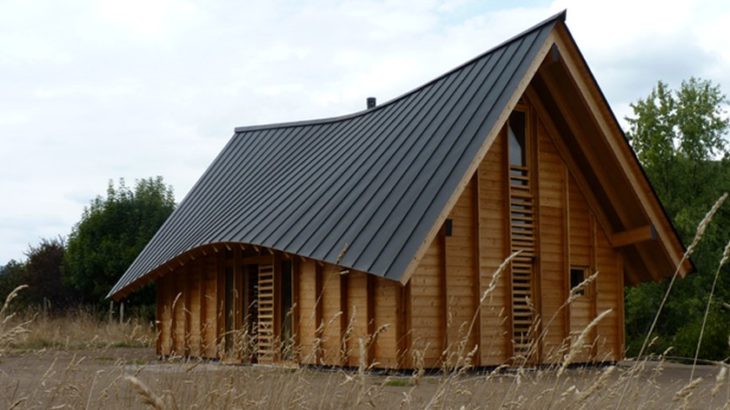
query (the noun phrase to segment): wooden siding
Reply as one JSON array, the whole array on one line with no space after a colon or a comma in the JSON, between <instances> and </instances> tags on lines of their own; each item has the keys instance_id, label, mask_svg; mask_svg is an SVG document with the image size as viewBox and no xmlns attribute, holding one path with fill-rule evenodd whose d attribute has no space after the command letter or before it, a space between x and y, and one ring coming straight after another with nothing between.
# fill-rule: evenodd
<instances>
[{"instance_id":1,"label":"wooden siding","mask_svg":"<svg viewBox=\"0 0 730 410\"><path fill-rule=\"evenodd\" d=\"M586 278L594 272L591 262L592 243L591 216L585 199L571 175L568 180L568 217L569 259L571 268L584 268ZM575 356L575 362L589 362L591 350L587 347L594 343L593 332L584 340L585 346L574 346L575 342L594 317L591 305L595 296L594 284L590 284L584 291L582 296L578 296L569 306L570 320L571 349L580 349L580 353Z\"/></svg>"},{"instance_id":2,"label":"wooden siding","mask_svg":"<svg viewBox=\"0 0 730 410\"><path fill-rule=\"evenodd\" d=\"M596 343L597 350L595 360L600 361L615 361L623 359L623 298L623 276L619 262L620 258L617 252L611 247L605 234L602 230L598 228L595 239L596 249L596 269L599 273L596 282L596 308L598 314L610 309L613 311L597 325L598 337Z\"/></svg>"},{"instance_id":3,"label":"wooden siding","mask_svg":"<svg viewBox=\"0 0 730 410\"><path fill-rule=\"evenodd\" d=\"M375 299L374 319L375 331L376 336L374 340L374 361L378 363L378 367L389 368L397 368L400 356L398 335L397 329L399 325L399 311L400 283L376 277L374 293Z\"/></svg>"},{"instance_id":4,"label":"wooden siding","mask_svg":"<svg viewBox=\"0 0 730 410\"><path fill-rule=\"evenodd\" d=\"M298 331L299 345L299 359L301 363L308 364L316 364L318 355L317 329L319 324L318 322L316 305L319 296L317 292L316 279L316 264L312 261L308 260L301 263L300 267L299 292L299 327Z\"/></svg>"},{"instance_id":5,"label":"wooden siding","mask_svg":"<svg viewBox=\"0 0 730 410\"><path fill-rule=\"evenodd\" d=\"M500 265L508 256L505 198L506 200L506 164L504 160L505 150L505 133L501 133L494 143L477 172L479 180L479 208L480 284L480 295L484 295ZM503 364L509 359L511 346L508 334L511 328L509 317L510 296L508 291L509 275L506 270L494 283L495 287L486 298L481 308L480 349L480 365L493 366Z\"/></svg>"},{"instance_id":6,"label":"wooden siding","mask_svg":"<svg viewBox=\"0 0 730 410\"><path fill-rule=\"evenodd\" d=\"M495 281L494 274L508 255L510 246L506 146L506 133L502 131L448 214L452 229L448 236L443 227L429 246L406 285L370 275L302 258L296 260L293 288L295 304L294 319L297 360L303 364L356 367L362 364L383 368L440 367L444 358L478 348L473 363L480 366L497 366L510 362L512 354L510 273L508 268ZM577 361L612 361L622 359L623 339L623 258L612 246L592 204L576 181L576 168L559 145L560 135L554 135L554 127L537 113L530 116L533 124L529 126L536 163L532 170L539 226L537 240L538 260L534 275L536 312L543 326L538 332L535 361L555 364L596 315L608 309L614 310L592 331ZM164 355L186 355L219 358L224 356L225 266L233 266L237 292L235 329L242 327L245 272L241 271L240 250L234 251L233 264L218 251L187 261L158 279L158 353ZM598 279L568 306L571 267L585 268L587 275L599 270ZM282 254L254 248L260 255L249 259L255 263L273 258L280 262ZM458 349L467 336L464 352ZM480 297L490 288L481 306Z\"/></svg>"},{"instance_id":7,"label":"wooden siding","mask_svg":"<svg viewBox=\"0 0 730 410\"><path fill-rule=\"evenodd\" d=\"M188 339L189 343L189 354L192 356L202 356L201 319L201 301L202 297L201 292L203 288L201 285L201 266L198 260L190 266L188 281L189 309Z\"/></svg>"},{"instance_id":8,"label":"wooden siding","mask_svg":"<svg viewBox=\"0 0 730 410\"><path fill-rule=\"evenodd\" d=\"M219 298L218 290L217 259L212 255L204 260L204 283L205 289L203 301L204 302L202 336L204 356L208 358L213 358L217 357L218 349L217 339L218 325L217 317Z\"/></svg>"},{"instance_id":9,"label":"wooden siding","mask_svg":"<svg viewBox=\"0 0 730 410\"><path fill-rule=\"evenodd\" d=\"M471 351L477 343L474 330L470 325L474 317L477 306L474 299L474 289L479 289L479 284L475 282L475 273L474 220L474 205L473 200L475 184L473 182L468 185L450 213L449 218L452 222L452 230L451 235L445 237L445 263L446 269L445 284L447 307L446 345L450 362L454 362L457 357ZM460 345L465 342L464 348Z\"/></svg>"},{"instance_id":10,"label":"wooden siding","mask_svg":"<svg viewBox=\"0 0 730 410\"><path fill-rule=\"evenodd\" d=\"M539 155L538 172L540 236L540 255L541 263L540 286L543 291L540 308L543 324L542 335L543 361L549 363L559 362L563 357L564 340L567 335L567 313L562 307L568 298L569 280L567 273L569 264L567 251L567 194L566 189L567 169L555 148L543 124L538 122L537 135Z\"/></svg>"},{"instance_id":11,"label":"wooden siding","mask_svg":"<svg viewBox=\"0 0 730 410\"><path fill-rule=\"evenodd\" d=\"M416 365L421 364L426 368L439 367L444 342L443 333L445 326L443 311L445 311L442 294L445 290L441 287L442 265L442 252L439 239L432 242L410 280L411 288L410 296L411 300L411 330L412 349L411 354L414 358Z\"/></svg>"},{"instance_id":12,"label":"wooden siding","mask_svg":"<svg viewBox=\"0 0 730 410\"><path fill-rule=\"evenodd\" d=\"M341 306L341 290L340 271L335 267L327 265L323 270L322 274L323 278L321 303L322 305L322 337L321 343L323 354L323 362L328 365L343 365L341 352L343 331L341 317L344 313L343 306Z\"/></svg>"},{"instance_id":13,"label":"wooden siding","mask_svg":"<svg viewBox=\"0 0 730 410\"><path fill-rule=\"evenodd\" d=\"M347 365L353 367L357 367L362 364L367 366L368 362L367 351L369 340L368 329L367 278L367 274L360 272L352 271L348 273L347 288L347 314L347 324L346 351Z\"/></svg>"},{"instance_id":14,"label":"wooden siding","mask_svg":"<svg viewBox=\"0 0 730 410\"><path fill-rule=\"evenodd\" d=\"M165 356L172 355L172 299L170 296L172 292L172 275L167 275L158 280L157 284L158 306L158 312L162 315L157 318L158 328L158 336L159 340L157 345L159 346L158 354Z\"/></svg>"}]
</instances>

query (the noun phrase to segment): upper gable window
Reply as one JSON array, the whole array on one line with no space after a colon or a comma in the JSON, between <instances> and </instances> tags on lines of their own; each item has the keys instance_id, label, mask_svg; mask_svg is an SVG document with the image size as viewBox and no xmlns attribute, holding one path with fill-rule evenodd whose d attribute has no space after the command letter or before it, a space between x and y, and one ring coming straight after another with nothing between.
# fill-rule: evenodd
<instances>
[{"instance_id":1,"label":"upper gable window","mask_svg":"<svg viewBox=\"0 0 730 410\"><path fill-rule=\"evenodd\" d=\"M523 166L523 167L527 165L526 156L527 147L526 146L526 140L525 113L520 111L514 111L510 116L508 126L509 154L510 165Z\"/></svg>"}]
</instances>

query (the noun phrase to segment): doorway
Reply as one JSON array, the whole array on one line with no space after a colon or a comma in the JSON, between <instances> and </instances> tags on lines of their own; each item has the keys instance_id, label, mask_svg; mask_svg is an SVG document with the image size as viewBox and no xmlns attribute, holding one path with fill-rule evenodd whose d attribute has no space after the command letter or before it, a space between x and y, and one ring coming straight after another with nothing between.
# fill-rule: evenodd
<instances>
[{"instance_id":1,"label":"doorway","mask_svg":"<svg viewBox=\"0 0 730 410\"><path fill-rule=\"evenodd\" d=\"M236 255L234 263L228 263L228 257L222 273L225 285L222 296L224 308L224 336L223 343L227 357L249 363L271 363L282 360L294 359L293 300L293 262L270 255L258 255L252 256Z\"/></svg>"}]
</instances>

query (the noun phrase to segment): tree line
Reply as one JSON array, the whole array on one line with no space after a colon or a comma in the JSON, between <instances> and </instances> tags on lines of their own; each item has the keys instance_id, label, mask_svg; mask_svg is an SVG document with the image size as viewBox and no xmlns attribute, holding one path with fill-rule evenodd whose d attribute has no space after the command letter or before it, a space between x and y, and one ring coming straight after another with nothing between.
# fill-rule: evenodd
<instances>
[{"instance_id":1,"label":"tree line","mask_svg":"<svg viewBox=\"0 0 730 410\"><path fill-rule=\"evenodd\" d=\"M79 222L75 225L66 239L62 237L43 239L36 245L29 246L23 261L12 260L0 268L0 301L18 285L27 284L28 288L20 294L15 303L22 308L32 306L53 313L59 313L81 306L100 308L107 303L105 298L110 289L144 247L175 207L172 187L165 184L162 177L139 179L133 188L128 187L122 178L116 186L110 180L105 197L98 196L85 208ZM153 310L149 308L154 302L154 290L149 286L129 297L130 303L139 313L149 315Z\"/></svg>"}]
</instances>

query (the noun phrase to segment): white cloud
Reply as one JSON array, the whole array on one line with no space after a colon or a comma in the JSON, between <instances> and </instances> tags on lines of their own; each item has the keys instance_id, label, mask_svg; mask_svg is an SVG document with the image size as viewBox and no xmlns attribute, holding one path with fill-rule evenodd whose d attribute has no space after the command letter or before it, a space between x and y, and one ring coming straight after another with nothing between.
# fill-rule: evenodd
<instances>
[{"instance_id":1,"label":"white cloud","mask_svg":"<svg viewBox=\"0 0 730 410\"><path fill-rule=\"evenodd\" d=\"M107 180L125 177L127 181L162 174L180 200L230 137L235 126L333 116L364 109L366 96L376 96L380 102L396 97L471 58L567 6L569 26L619 117L628 113L628 103L646 94L659 78L674 83L691 75L708 76L730 90L730 52L724 44L730 33L728 6L720 2L686 2L669 7L663 2L589 2L574 0L500 4L475 0L349 1L326 0L253 2L164 0L99 1L85 0L71 2L6 0L0 4L0 149L0 193L0 263L21 256L27 245L45 237L68 233L89 200L105 191Z\"/></svg>"}]
</instances>

